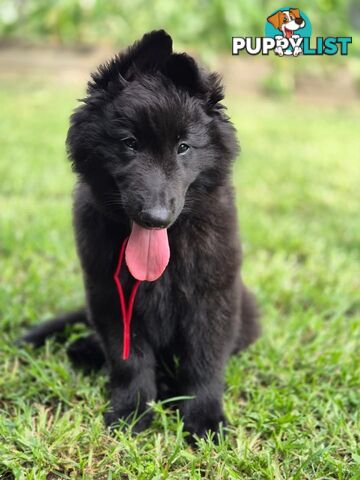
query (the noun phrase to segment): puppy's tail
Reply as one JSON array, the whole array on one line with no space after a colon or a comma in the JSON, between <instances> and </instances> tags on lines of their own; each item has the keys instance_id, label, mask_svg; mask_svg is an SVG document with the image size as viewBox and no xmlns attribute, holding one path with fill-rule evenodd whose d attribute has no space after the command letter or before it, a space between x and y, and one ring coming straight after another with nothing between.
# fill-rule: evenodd
<instances>
[{"instance_id":1,"label":"puppy's tail","mask_svg":"<svg viewBox=\"0 0 360 480\"><path fill-rule=\"evenodd\" d=\"M36 347L42 346L49 337L57 335L63 332L68 325L72 325L80 323L88 324L85 308L65 314L44 322L31 328L27 333L18 340L18 344L25 343L29 343Z\"/></svg>"},{"instance_id":2,"label":"puppy's tail","mask_svg":"<svg viewBox=\"0 0 360 480\"><path fill-rule=\"evenodd\" d=\"M242 284L241 291L241 326L238 339L237 340L236 345L232 353L237 353L245 349L255 341L259 336L261 332L261 328L259 322L259 310L254 295Z\"/></svg>"}]
</instances>

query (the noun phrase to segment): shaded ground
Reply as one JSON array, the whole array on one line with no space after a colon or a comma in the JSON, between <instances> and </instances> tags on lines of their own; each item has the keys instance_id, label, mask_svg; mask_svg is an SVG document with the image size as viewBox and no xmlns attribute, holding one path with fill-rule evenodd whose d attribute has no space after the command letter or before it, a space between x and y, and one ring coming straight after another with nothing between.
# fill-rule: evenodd
<instances>
[{"instance_id":1,"label":"shaded ground","mask_svg":"<svg viewBox=\"0 0 360 480\"><path fill-rule=\"evenodd\" d=\"M280 65L279 76L285 77L285 82L290 76L290 82L294 82L294 92L295 98L308 103L344 105L360 101L359 92L347 61L337 67L334 59L314 58L290 58L258 57L254 58L244 57L233 57L229 56L219 58L214 63L214 67L223 74L227 92L232 95L251 96L264 95L264 83L271 72L274 64ZM110 48L83 48L76 51L64 48L46 47L38 48L31 46L13 44L5 44L0 49L0 76L5 79L12 80L20 75L45 78L56 83L71 85L76 84L85 85L91 71L95 70L98 64L110 58L117 51ZM296 73L290 73L296 67Z\"/></svg>"}]
</instances>

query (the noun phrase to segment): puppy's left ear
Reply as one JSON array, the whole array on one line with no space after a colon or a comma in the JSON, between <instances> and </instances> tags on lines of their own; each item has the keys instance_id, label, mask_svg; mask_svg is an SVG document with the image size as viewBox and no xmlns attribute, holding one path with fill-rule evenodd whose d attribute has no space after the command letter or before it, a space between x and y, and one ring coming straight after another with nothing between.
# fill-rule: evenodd
<instances>
[{"instance_id":1,"label":"puppy's left ear","mask_svg":"<svg viewBox=\"0 0 360 480\"><path fill-rule=\"evenodd\" d=\"M208 99L207 104L210 109L217 110L225 108L220 102L224 99L224 93L221 76L214 72L209 74L207 78L207 83Z\"/></svg>"},{"instance_id":2,"label":"puppy's left ear","mask_svg":"<svg viewBox=\"0 0 360 480\"><path fill-rule=\"evenodd\" d=\"M176 53L171 55L164 67L164 74L177 86L186 89L190 94L205 93L204 87L202 84L199 69L194 59L185 53Z\"/></svg>"},{"instance_id":3,"label":"puppy's left ear","mask_svg":"<svg viewBox=\"0 0 360 480\"><path fill-rule=\"evenodd\" d=\"M219 103L224 97L220 76L214 72L210 74L200 69L193 58L185 53L179 54L172 54L165 66L164 71L165 75L172 80L175 85L186 90L191 96L197 96L206 100L206 106L208 111L222 107Z\"/></svg>"}]
</instances>

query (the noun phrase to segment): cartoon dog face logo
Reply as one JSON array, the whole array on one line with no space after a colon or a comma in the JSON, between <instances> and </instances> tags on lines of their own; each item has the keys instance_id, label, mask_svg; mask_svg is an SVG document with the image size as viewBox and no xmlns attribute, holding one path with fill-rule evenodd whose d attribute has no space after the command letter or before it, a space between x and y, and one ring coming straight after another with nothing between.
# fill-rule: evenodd
<instances>
[{"instance_id":1,"label":"cartoon dog face logo","mask_svg":"<svg viewBox=\"0 0 360 480\"><path fill-rule=\"evenodd\" d=\"M285 10L279 11L268 17L267 20L269 22L275 27L273 28L280 30L283 34L283 36L289 39L293 36L295 31L304 27L305 25L305 20L301 17L299 9L295 8L290 8L289 10Z\"/></svg>"}]
</instances>

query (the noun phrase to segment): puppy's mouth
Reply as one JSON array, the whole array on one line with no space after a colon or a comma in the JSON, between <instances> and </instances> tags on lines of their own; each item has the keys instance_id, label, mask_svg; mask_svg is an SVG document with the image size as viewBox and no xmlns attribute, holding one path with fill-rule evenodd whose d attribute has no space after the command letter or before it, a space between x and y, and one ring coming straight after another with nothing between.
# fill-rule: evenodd
<instances>
[{"instance_id":1,"label":"puppy's mouth","mask_svg":"<svg viewBox=\"0 0 360 480\"><path fill-rule=\"evenodd\" d=\"M168 264L170 257L170 251L168 239L167 228L149 228L141 226L133 221L132 224L131 233L125 251L125 257L126 263L130 272L135 279L142 281L153 281L157 279L162 275Z\"/></svg>"},{"instance_id":2,"label":"puppy's mouth","mask_svg":"<svg viewBox=\"0 0 360 480\"><path fill-rule=\"evenodd\" d=\"M293 31L285 27L284 28L284 32L287 39L288 37L288 39L292 37L293 33Z\"/></svg>"}]
</instances>

